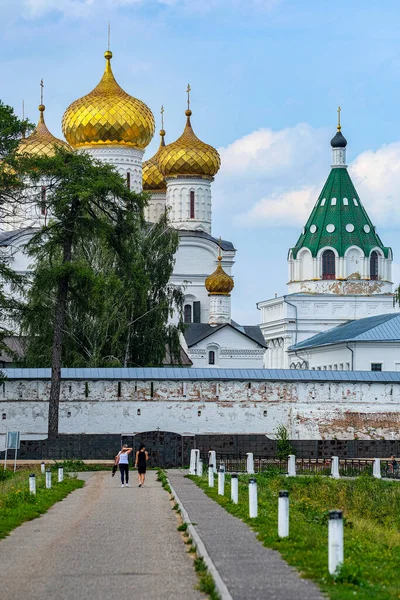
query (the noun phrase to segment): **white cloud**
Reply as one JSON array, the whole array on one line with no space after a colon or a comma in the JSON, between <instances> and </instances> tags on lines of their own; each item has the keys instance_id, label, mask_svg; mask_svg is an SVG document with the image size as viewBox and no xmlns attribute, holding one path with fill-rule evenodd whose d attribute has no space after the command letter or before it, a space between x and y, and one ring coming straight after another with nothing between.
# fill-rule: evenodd
<instances>
[{"instance_id":1,"label":"white cloud","mask_svg":"<svg viewBox=\"0 0 400 600\"><path fill-rule=\"evenodd\" d=\"M328 130L316 129L302 122L294 127L276 131L262 129L249 134L220 150L222 166L214 186L215 210L223 212L229 204L233 222L238 226L265 227L288 225L304 225L317 199L330 168L331 160ZM375 151L369 150L360 154L349 167L349 171L358 192L369 214L375 225L400 224L400 142L394 142Z\"/></svg>"}]
</instances>

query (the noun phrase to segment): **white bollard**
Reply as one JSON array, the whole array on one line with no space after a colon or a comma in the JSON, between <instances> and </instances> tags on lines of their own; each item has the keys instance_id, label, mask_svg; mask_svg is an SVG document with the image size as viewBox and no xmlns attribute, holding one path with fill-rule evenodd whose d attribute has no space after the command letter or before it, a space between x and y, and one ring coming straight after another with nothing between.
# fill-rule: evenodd
<instances>
[{"instance_id":1,"label":"white bollard","mask_svg":"<svg viewBox=\"0 0 400 600\"><path fill-rule=\"evenodd\" d=\"M258 509L257 490L257 486L256 479L252 477L249 481L249 514L250 518L256 518L258 515Z\"/></svg>"},{"instance_id":2,"label":"white bollard","mask_svg":"<svg viewBox=\"0 0 400 600\"><path fill-rule=\"evenodd\" d=\"M190 453L190 458L189 475L195 475L196 473L196 458L197 460L196 454L196 450L192 449Z\"/></svg>"},{"instance_id":3,"label":"white bollard","mask_svg":"<svg viewBox=\"0 0 400 600\"><path fill-rule=\"evenodd\" d=\"M45 472L45 464L43 461L41 464L41 473L44 474Z\"/></svg>"},{"instance_id":4,"label":"white bollard","mask_svg":"<svg viewBox=\"0 0 400 600\"><path fill-rule=\"evenodd\" d=\"M216 452L211 450L209 452L209 465L213 465L213 472L216 473L217 473L217 466Z\"/></svg>"},{"instance_id":5,"label":"white bollard","mask_svg":"<svg viewBox=\"0 0 400 600\"><path fill-rule=\"evenodd\" d=\"M335 478L340 478L339 469L339 459L337 456L333 456L332 458L331 469L331 477L337 479Z\"/></svg>"},{"instance_id":6,"label":"white bollard","mask_svg":"<svg viewBox=\"0 0 400 600\"><path fill-rule=\"evenodd\" d=\"M195 452L195 475L198 475L199 462L200 458L200 450L196 449Z\"/></svg>"},{"instance_id":7,"label":"white bollard","mask_svg":"<svg viewBox=\"0 0 400 600\"><path fill-rule=\"evenodd\" d=\"M220 469L218 473L218 495L224 495L225 475L225 469L220 467Z\"/></svg>"},{"instance_id":8,"label":"white bollard","mask_svg":"<svg viewBox=\"0 0 400 600\"><path fill-rule=\"evenodd\" d=\"M236 473L232 473L231 478L231 499L233 503L238 504L238 476Z\"/></svg>"},{"instance_id":9,"label":"white bollard","mask_svg":"<svg viewBox=\"0 0 400 600\"><path fill-rule=\"evenodd\" d=\"M278 508L278 536L281 538L289 536L289 492L285 490L279 491Z\"/></svg>"},{"instance_id":10,"label":"white bollard","mask_svg":"<svg viewBox=\"0 0 400 600\"><path fill-rule=\"evenodd\" d=\"M248 474L254 474L254 462L253 453L247 453L247 462L246 469Z\"/></svg>"},{"instance_id":11,"label":"white bollard","mask_svg":"<svg viewBox=\"0 0 400 600\"><path fill-rule=\"evenodd\" d=\"M374 459L373 468L373 477L376 478L381 479L381 465L379 457Z\"/></svg>"},{"instance_id":12,"label":"white bollard","mask_svg":"<svg viewBox=\"0 0 400 600\"><path fill-rule=\"evenodd\" d=\"M203 473L203 463L202 459L199 458L198 463L198 473L197 473L199 477L202 477Z\"/></svg>"},{"instance_id":13,"label":"white bollard","mask_svg":"<svg viewBox=\"0 0 400 600\"><path fill-rule=\"evenodd\" d=\"M214 487L214 470L213 465L210 464L208 470L208 486L210 487Z\"/></svg>"},{"instance_id":14,"label":"white bollard","mask_svg":"<svg viewBox=\"0 0 400 600\"><path fill-rule=\"evenodd\" d=\"M343 530L343 520L342 511L338 510L333 510L329 512L328 546L328 566L329 572L332 576L336 572L338 567L343 563L344 557Z\"/></svg>"},{"instance_id":15,"label":"white bollard","mask_svg":"<svg viewBox=\"0 0 400 600\"><path fill-rule=\"evenodd\" d=\"M63 468L62 466L58 468L58 481L59 483L63 481Z\"/></svg>"},{"instance_id":16,"label":"white bollard","mask_svg":"<svg viewBox=\"0 0 400 600\"><path fill-rule=\"evenodd\" d=\"M288 471L287 476L290 477L295 477L296 475L296 459L295 455L288 455Z\"/></svg>"},{"instance_id":17,"label":"white bollard","mask_svg":"<svg viewBox=\"0 0 400 600\"><path fill-rule=\"evenodd\" d=\"M35 474L30 474L29 477L29 490L30 494L35 495L36 495L36 478Z\"/></svg>"},{"instance_id":18,"label":"white bollard","mask_svg":"<svg viewBox=\"0 0 400 600\"><path fill-rule=\"evenodd\" d=\"M46 471L46 482L45 486L48 490L49 489L52 487L52 474L50 469L49 469L47 470Z\"/></svg>"}]
</instances>

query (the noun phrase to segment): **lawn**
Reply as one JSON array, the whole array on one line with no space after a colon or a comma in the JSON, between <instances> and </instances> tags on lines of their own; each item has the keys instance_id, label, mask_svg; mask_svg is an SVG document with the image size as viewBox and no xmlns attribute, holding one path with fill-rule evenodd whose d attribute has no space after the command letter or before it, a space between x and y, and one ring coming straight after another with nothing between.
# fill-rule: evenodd
<instances>
[{"instance_id":1,"label":"lawn","mask_svg":"<svg viewBox=\"0 0 400 600\"><path fill-rule=\"evenodd\" d=\"M57 484L57 475L55 469L52 474L53 486L50 490L45 488L45 475L41 474L40 467L32 469L26 470L19 470L15 473L9 470L0 469L0 538L7 536L13 529L25 521L33 519L46 512L52 505L66 497L70 492L83 486L84 482L73 477L65 476L63 482ZM29 486L28 479L30 473L36 473L36 480L37 492L34 496L29 493Z\"/></svg>"},{"instance_id":2,"label":"lawn","mask_svg":"<svg viewBox=\"0 0 400 600\"><path fill-rule=\"evenodd\" d=\"M217 496L217 480L214 488L208 488L208 478L191 477L208 495L225 507L229 512L245 521L258 533L258 537L265 546L278 550L286 561L297 568L302 575L315 581L332 600L385 600L400 599L400 482L384 482L365 475L352 480L333 480L327 477L316 476L291 478L271 473L257 475L259 516L255 520L248 517L248 476L239 476L239 505L234 505L230 500L230 476L226 475L225 496ZM328 512L333 509L342 509L344 514L344 546L345 558L343 567L334 578L329 575L327 542L328 534ZM290 537L280 540L277 535L277 518L278 492L283 489L288 490L290 495Z\"/></svg>"}]
</instances>

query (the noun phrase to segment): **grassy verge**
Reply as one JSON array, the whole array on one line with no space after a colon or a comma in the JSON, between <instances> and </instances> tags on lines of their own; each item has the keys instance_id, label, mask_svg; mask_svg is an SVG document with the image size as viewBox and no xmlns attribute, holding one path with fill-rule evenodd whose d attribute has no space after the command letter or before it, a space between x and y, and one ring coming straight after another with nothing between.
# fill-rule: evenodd
<instances>
[{"instance_id":1,"label":"grassy verge","mask_svg":"<svg viewBox=\"0 0 400 600\"><path fill-rule=\"evenodd\" d=\"M53 475L53 486L50 490L45 488L45 475L40 474L40 468L26 470L20 470L15 473L8 471L3 471L0 477L0 538L4 538L15 528L24 522L35 518L46 512L52 505L66 497L72 491L83 486L84 482L75 478L65 477L63 482L57 484ZM37 492L35 496L29 494L29 484L28 479L30 473L36 473L36 482Z\"/></svg>"},{"instance_id":2,"label":"grassy verge","mask_svg":"<svg viewBox=\"0 0 400 600\"><path fill-rule=\"evenodd\" d=\"M209 489L207 477L199 478L191 477L206 493L233 514L245 521L256 531L261 542L268 547L278 550L286 561L297 568L304 577L313 579L332 600L348 600L356 598L360 600L391 600L400 599L400 484L376 480L366 475L353 480L333 480L317 476L296 478L287 478L280 475L267 473L257 476L259 513L258 519L248 518L248 476L240 476L239 481L239 505L234 505L230 500L230 479L227 475L224 497L218 496L217 487ZM345 560L343 567L334 578L328 574L328 561L327 539L328 533L328 514L330 509L340 509L344 511L344 538ZM277 535L277 515L278 493L282 488L290 491L290 537L280 540Z\"/></svg>"},{"instance_id":3,"label":"grassy verge","mask_svg":"<svg viewBox=\"0 0 400 600\"><path fill-rule=\"evenodd\" d=\"M179 521L180 523L177 528L179 532L181 532L184 542L187 546L187 552L193 559L194 568L196 572L199 582L198 589L209 597L210 600L220 600L220 597L217 591L214 580L205 563L202 557L198 556L196 547L192 539L189 535L188 528L188 523L184 522L181 517L181 512L178 505L175 501L168 480L167 476L164 470L159 468L157 471L157 480L161 482L162 488L169 493L172 506L171 508L179 515Z\"/></svg>"}]
</instances>

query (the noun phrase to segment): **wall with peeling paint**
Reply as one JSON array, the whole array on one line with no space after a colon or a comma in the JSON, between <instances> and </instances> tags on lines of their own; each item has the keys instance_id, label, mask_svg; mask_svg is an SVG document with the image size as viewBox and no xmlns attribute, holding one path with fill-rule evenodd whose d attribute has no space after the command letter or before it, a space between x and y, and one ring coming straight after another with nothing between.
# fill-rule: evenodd
<instances>
[{"instance_id":1,"label":"wall with peeling paint","mask_svg":"<svg viewBox=\"0 0 400 600\"><path fill-rule=\"evenodd\" d=\"M133 433L157 430L170 431L182 434L263 434L272 438L278 425L285 424L292 440L345 439L399 439L400 417L400 383L357 382L257 381L217 381L204 380L188 381L166 380L151 381L125 380L121 382L110 380L83 381L74 379L62 381L60 412L60 434L92 434ZM48 403L50 380L10 380L0 387L0 435L8 429L21 429L25 438L46 437Z\"/></svg>"}]
</instances>

